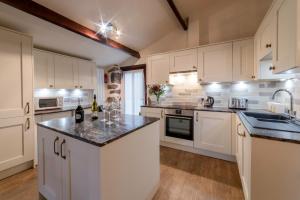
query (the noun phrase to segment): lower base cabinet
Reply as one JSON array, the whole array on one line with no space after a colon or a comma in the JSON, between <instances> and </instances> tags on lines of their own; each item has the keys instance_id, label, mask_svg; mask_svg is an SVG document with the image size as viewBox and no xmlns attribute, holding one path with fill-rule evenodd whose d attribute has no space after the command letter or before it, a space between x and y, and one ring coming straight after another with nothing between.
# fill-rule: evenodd
<instances>
[{"instance_id":1,"label":"lower base cabinet","mask_svg":"<svg viewBox=\"0 0 300 200\"><path fill-rule=\"evenodd\" d=\"M196 111L194 114L194 147L218 153L230 155L231 153L231 113L214 112Z\"/></svg>"},{"instance_id":2,"label":"lower base cabinet","mask_svg":"<svg viewBox=\"0 0 300 200\"><path fill-rule=\"evenodd\" d=\"M239 118L237 116L237 140L236 156L240 175L244 193L245 200L286 200L284 199L294 200L299 199L300 195L299 184L300 186L300 171L299 173L300 165L300 145L290 142L267 139L255 137L251 137L250 135Z\"/></svg>"},{"instance_id":3,"label":"lower base cabinet","mask_svg":"<svg viewBox=\"0 0 300 200\"><path fill-rule=\"evenodd\" d=\"M164 141L165 139L165 122L164 109L158 108L152 108L142 107L141 110L141 115L147 117L151 117L160 118L160 141Z\"/></svg>"}]
</instances>

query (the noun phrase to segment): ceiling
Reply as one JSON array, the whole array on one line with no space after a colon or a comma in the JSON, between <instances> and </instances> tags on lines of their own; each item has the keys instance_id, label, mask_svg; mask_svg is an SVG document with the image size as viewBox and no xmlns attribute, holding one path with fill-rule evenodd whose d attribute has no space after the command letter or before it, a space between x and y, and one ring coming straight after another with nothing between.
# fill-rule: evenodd
<instances>
[{"instance_id":1,"label":"ceiling","mask_svg":"<svg viewBox=\"0 0 300 200\"><path fill-rule=\"evenodd\" d=\"M111 20L123 33L119 39L111 38L135 50L140 51L169 33L174 30L181 28L165 0L84 0L69 0L65 1L57 0L33 0L36 2L77 22L94 30L97 29L95 24L102 18L106 21ZM103 45L93 41L37 18L1 3L0 4L0 25L15 29L29 34L33 36L35 45L43 48L86 58L96 61L98 66L107 66L113 64L118 64L131 57L127 54L121 51ZM207 26L207 20L213 20L215 16L223 16L232 13L216 26L224 27L224 23L234 24L229 26L232 32L247 32L247 34L254 34L262 18L273 0L175 0L175 3L184 17L189 16L200 19L200 38L207 40L205 33L212 27ZM245 23L251 24L245 28L239 25ZM225 27L224 31L227 31Z\"/></svg>"}]
</instances>

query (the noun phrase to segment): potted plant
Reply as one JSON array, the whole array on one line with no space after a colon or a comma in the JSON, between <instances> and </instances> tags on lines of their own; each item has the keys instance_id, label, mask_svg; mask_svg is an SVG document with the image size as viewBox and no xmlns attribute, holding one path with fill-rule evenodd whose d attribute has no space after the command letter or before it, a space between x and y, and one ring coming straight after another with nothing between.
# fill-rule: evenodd
<instances>
[{"instance_id":1,"label":"potted plant","mask_svg":"<svg viewBox=\"0 0 300 200\"><path fill-rule=\"evenodd\" d=\"M149 87L149 94L151 95L155 95L156 97L157 103L159 104L160 97L165 94L166 90L165 91L165 86L163 85L158 84L154 84L154 85L147 86Z\"/></svg>"}]
</instances>

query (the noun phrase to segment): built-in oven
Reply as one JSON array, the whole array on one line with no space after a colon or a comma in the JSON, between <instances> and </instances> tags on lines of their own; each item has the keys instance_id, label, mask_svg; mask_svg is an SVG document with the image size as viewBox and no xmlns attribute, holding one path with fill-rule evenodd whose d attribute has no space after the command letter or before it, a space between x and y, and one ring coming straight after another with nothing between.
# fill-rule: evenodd
<instances>
[{"instance_id":1,"label":"built-in oven","mask_svg":"<svg viewBox=\"0 0 300 200\"><path fill-rule=\"evenodd\" d=\"M193 141L194 137L193 118L193 111L191 110L171 109L166 109L165 114L165 135L169 137L171 137Z\"/></svg>"}]
</instances>

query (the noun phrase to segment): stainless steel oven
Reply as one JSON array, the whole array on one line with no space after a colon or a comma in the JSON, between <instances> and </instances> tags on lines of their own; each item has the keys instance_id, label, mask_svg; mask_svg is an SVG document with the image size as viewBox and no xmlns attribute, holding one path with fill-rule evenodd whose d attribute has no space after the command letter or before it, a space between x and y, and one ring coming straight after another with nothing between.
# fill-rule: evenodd
<instances>
[{"instance_id":1,"label":"stainless steel oven","mask_svg":"<svg viewBox=\"0 0 300 200\"><path fill-rule=\"evenodd\" d=\"M166 109L165 113L166 125L166 129L165 135L171 137L193 141L194 136L193 123L193 111L191 110L171 109Z\"/></svg>"}]
</instances>

